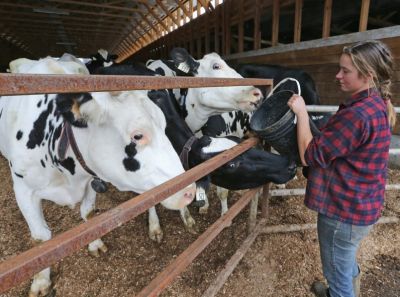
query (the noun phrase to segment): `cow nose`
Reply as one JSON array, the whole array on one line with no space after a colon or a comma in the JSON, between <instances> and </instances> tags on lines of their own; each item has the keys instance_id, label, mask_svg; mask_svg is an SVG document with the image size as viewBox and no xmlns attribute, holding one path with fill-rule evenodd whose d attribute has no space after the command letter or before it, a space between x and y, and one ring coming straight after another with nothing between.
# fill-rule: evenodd
<instances>
[{"instance_id":1,"label":"cow nose","mask_svg":"<svg viewBox=\"0 0 400 297\"><path fill-rule=\"evenodd\" d=\"M257 98L258 99L258 103L263 97L261 90L260 90L256 88L253 92L253 96Z\"/></svg>"},{"instance_id":2,"label":"cow nose","mask_svg":"<svg viewBox=\"0 0 400 297\"><path fill-rule=\"evenodd\" d=\"M193 198L194 199L196 191L196 188L194 184L191 185L184 189L184 194L183 192L184 200L188 203L192 202Z\"/></svg>"}]
</instances>

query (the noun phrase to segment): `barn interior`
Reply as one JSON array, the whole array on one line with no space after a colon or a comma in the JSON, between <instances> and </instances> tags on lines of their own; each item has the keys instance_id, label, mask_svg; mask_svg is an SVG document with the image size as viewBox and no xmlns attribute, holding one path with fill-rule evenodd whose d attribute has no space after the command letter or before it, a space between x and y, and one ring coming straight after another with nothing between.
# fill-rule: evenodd
<instances>
[{"instance_id":1,"label":"barn interior","mask_svg":"<svg viewBox=\"0 0 400 297\"><path fill-rule=\"evenodd\" d=\"M78 57L88 58L102 48L118 56L117 63L145 62L149 59L168 58L170 50L175 47L185 47L193 57L200 58L209 52L217 52L231 65L246 63L282 65L307 71L315 81L322 104L337 105L343 98L334 80L338 67L338 58L344 45L366 39L380 39L391 48L396 63L392 87L394 105L400 107L400 0L192 0L2 0L0 4L0 72L6 72L9 62L20 57L37 59L49 56L58 57L68 52ZM309 297L309 285L319 268L312 260L318 259L317 240L311 232L301 231L294 235L272 236L261 234L253 245L251 257L241 263L240 270L216 295L202 295L209 284L225 266L226 259L235 253L245 239L247 218L243 215L228 228L215 247L210 247L198 263L160 296L278 296L292 296ZM115 243L110 257L90 258L83 249L74 257L67 257L55 267L57 296L134 296L186 246L199 235L187 234L178 221L179 217L163 212L168 238L165 245L152 244L145 233L147 221L143 216L111 233L107 240ZM363 268L368 268L363 287L367 297L398 297L400 231L397 225L393 228L380 226L363 249ZM31 247L29 232L15 202L7 161L1 158L0 175L8 185L0 187L0 204L5 211L0 215L6 223L0 225L0 257L2 261ZM271 224L313 224L316 216L307 211L299 198L277 199L272 197L269 216ZM80 218L65 207L60 211L54 204L46 202L46 215L56 233L60 233L80 223ZM121 193L112 188L111 193L104 194L95 214L106 211L131 198L131 193ZM399 216L399 194L391 192L387 203L385 215ZM220 219L219 210L214 210L207 218L196 216L201 231L207 230L211 222ZM29 289L29 281L0 296L9 297L26 296ZM289 188L304 187L305 180L293 181ZM391 181L399 180L399 173L392 171L390 177ZM281 274L275 274L265 268L270 266ZM217 196L212 204L218 208ZM238 194L229 198L238 201ZM304 277L298 281L293 274ZM399 123L394 132L400 133Z\"/></svg>"},{"instance_id":2,"label":"barn interior","mask_svg":"<svg viewBox=\"0 0 400 297\"><path fill-rule=\"evenodd\" d=\"M0 67L4 73L11 60L22 57L36 59L48 56L58 57L67 52L79 57L88 57L101 48L119 56L117 62L144 62L149 59L168 58L170 50L174 47L185 47L194 58L200 58L206 53L217 52L230 64L246 63L273 64L303 69L310 73L315 81L323 104L338 104L342 96L338 96L337 87L334 82L338 58L342 48L345 44L365 39L379 39L385 41L392 50L397 65L392 87L394 105L400 105L399 58L400 12L400 0L359 0L355 1L337 0L256 0L252 1L236 0L156 0L114 1L110 0L94 1L56 0L37 1L31 0L5 0L0 3L0 23L2 28L0 38Z\"/></svg>"}]
</instances>

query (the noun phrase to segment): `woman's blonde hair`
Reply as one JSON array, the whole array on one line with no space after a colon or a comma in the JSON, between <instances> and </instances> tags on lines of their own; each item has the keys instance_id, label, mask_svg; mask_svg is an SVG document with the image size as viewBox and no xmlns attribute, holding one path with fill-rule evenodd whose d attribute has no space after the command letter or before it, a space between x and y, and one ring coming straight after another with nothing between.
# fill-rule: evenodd
<instances>
[{"instance_id":1,"label":"woman's blonde hair","mask_svg":"<svg viewBox=\"0 0 400 297\"><path fill-rule=\"evenodd\" d=\"M375 87L381 92L382 96L387 102L388 119L391 127L394 127L396 120L396 114L393 106L391 102L392 94L390 90L391 84L391 79L394 69L394 64L391 52L385 44L376 40L368 40L366 41L361 41L343 48L343 53L349 55L355 67L362 76L367 77L371 75L373 80L372 82Z\"/></svg>"}]
</instances>

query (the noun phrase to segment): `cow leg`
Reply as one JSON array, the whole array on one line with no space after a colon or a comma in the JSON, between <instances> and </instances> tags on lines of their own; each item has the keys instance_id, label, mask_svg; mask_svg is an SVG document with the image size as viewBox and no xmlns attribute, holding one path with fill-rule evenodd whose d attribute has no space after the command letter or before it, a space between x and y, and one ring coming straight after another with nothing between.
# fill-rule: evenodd
<instances>
[{"instance_id":1,"label":"cow leg","mask_svg":"<svg viewBox=\"0 0 400 297\"><path fill-rule=\"evenodd\" d=\"M227 197L228 199L229 190L224 188L220 187L217 186L217 194L220 200L221 204L221 216L223 216L228 210Z\"/></svg>"},{"instance_id":2,"label":"cow leg","mask_svg":"<svg viewBox=\"0 0 400 297\"><path fill-rule=\"evenodd\" d=\"M205 204L201 207L199 209L199 213L204 214L208 213L209 203L205 189L206 188L200 187L202 186L197 186L196 191L196 200L204 200Z\"/></svg>"},{"instance_id":3,"label":"cow leg","mask_svg":"<svg viewBox=\"0 0 400 297\"><path fill-rule=\"evenodd\" d=\"M88 185L87 189L86 194L81 203L80 208L81 217L82 217L84 221L86 221L94 214L93 212L95 208L96 196L96 192L92 189L90 185ZM100 256L100 252L106 253L107 251L107 247L103 242L101 239L97 239L90 243L89 242L88 249L89 253L93 256L98 257Z\"/></svg>"},{"instance_id":4,"label":"cow leg","mask_svg":"<svg viewBox=\"0 0 400 297\"><path fill-rule=\"evenodd\" d=\"M156 242L161 243L163 236L163 232L160 226L158 215L157 215L155 207L151 207L150 209L149 207L149 215L148 219L149 225L149 235L150 239Z\"/></svg>"},{"instance_id":5,"label":"cow leg","mask_svg":"<svg viewBox=\"0 0 400 297\"><path fill-rule=\"evenodd\" d=\"M34 196L31 190L21 181L14 179L14 187L17 203L29 227L32 238L37 242L49 240L51 237L51 233L45 221L41 206L41 199ZM50 276L50 268L47 268L34 275L33 281L29 293L29 297L45 296L49 291L51 285Z\"/></svg>"},{"instance_id":6,"label":"cow leg","mask_svg":"<svg viewBox=\"0 0 400 297\"><path fill-rule=\"evenodd\" d=\"M198 232L195 221L192 217L190 213L188 208L185 205L185 207L179 210L180 211L180 215L184 224L186 231L192 234L197 234Z\"/></svg>"}]
</instances>

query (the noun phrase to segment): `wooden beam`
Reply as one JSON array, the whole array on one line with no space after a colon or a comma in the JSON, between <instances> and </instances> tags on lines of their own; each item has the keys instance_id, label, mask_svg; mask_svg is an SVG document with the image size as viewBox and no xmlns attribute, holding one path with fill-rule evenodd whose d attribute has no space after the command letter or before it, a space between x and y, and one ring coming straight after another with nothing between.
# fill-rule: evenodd
<instances>
[{"instance_id":1,"label":"wooden beam","mask_svg":"<svg viewBox=\"0 0 400 297\"><path fill-rule=\"evenodd\" d=\"M96 3L92 3L84 1L70 0L47 0L47 2L52 2L66 4L71 4L75 5L92 7L99 8L104 8L108 9L124 11L131 12L136 12L141 11L141 9L135 8L131 8L119 6L114 6L106 4Z\"/></svg>"},{"instance_id":2,"label":"wooden beam","mask_svg":"<svg viewBox=\"0 0 400 297\"><path fill-rule=\"evenodd\" d=\"M151 28L153 29L158 39L159 37L160 39L161 35L160 33L157 29L152 23L148 20L146 15L143 15L143 19L150 27Z\"/></svg>"},{"instance_id":3,"label":"wooden beam","mask_svg":"<svg viewBox=\"0 0 400 297\"><path fill-rule=\"evenodd\" d=\"M202 0L198 0L198 3L200 3L200 5L204 8L206 12L211 12L213 10L213 6L211 5L210 5L209 1Z\"/></svg>"},{"instance_id":4,"label":"wooden beam","mask_svg":"<svg viewBox=\"0 0 400 297\"><path fill-rule=\"evenodd\" d=\"M369 9L370 4L370 0L362 0L361 12L360 13L359 31L362 32L367 30L368 21Z\"/></svg>"},{"instance_id":5,"label":"wooden beam","mask_svg":"<svg viewBox=\"0 0 400 297\"><path fill-rule=\"evenodd\" d=\"M273 0L273 8L272 27L272 45L275 46L278 44L279 34L279 23L280 5L279 0Z\"/></svg>"},{"instance_id":6,"label":"wooden beam","mask_svg":"<svg viewBox=\"0 0 400 297\"><path fill-rule=\"evenodd\" d=\"M159 24L168 32L169 32L169 31L168 27L164 24L152 10L152 9L148 4L144 4L146 7L148 11ZM140 14L144 16L144 15L140 13Z\"/></svg>"},{"instance_id":7,"label":"wooden beam","mask_svg":"<svg viewBox=\"0 0 400 297\"><path fill-rule=\"evenodd\" d=\"M189 0L188 3L189 1L189 6L190 18L189 16L190 20L193 20L193 0Z\"/></svg>"},{"instance_id":8,"label":"wooden beam","mask_svg":"<svg viewBox=\"0 0 400 297\"><path fill-rule=\"evenodd\" d=\"M332 7L332 0L325 0L324 7L323 26L322 34L322 38L327 38L330 36L331 26Z\"/></svg>"},{"instance_id":9,"label":"wooden beam","mask_svg":"<svg viewBox=\"0 0 400 297\"><path fill-rule=\"evenodd\" d=\"M179 29L180 25L179 23L175 18L168 10L163 4L160 0L158 0L156 1L158 5L168 16L178 27Z\"/></svg>"},{"instance_id":10,"label":"wooden beam","mask_svg":"<svg viewBox=\"0 0 400 297\"><path fill-rule=\"evenodd\" d=\"M133 17L130 15L113 14L107 13L95 12L83 10L66 8L62 10L68 13L70 13L88 15L102 16L115 18L130 19ZM40 7L34 5L24 4L18 2L12 3L8 3L0 1L0 6L6 6L14 8L26 8L33 9L38 8ZM32 12L32 16L37 14L38 13Z\"/></svg>"},{"instance_id":11,"label":"wooden beam","mask_svg":"<svg viewBox=\"0 0 400 297\"><path fill-rule=\"evenodd\" d=\"M187 9L186 10L185 4L182 4L179 0L175 0L175 1L182 10L187 17L190 18L191 16Z\"/></svg>"},{"instance_id":12,"label":"wooden beam","mask_svg":"<svg viewBox=\"0 0 400 297\"><path fill-rule=\"evenodd\" d=\"M303 0L295 0L295 12L294 31L294 43L302 41L301 40L301 32L302 14Z\"/></svg>"}]
</instances>

